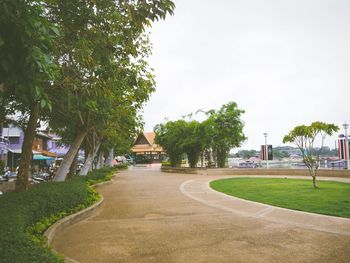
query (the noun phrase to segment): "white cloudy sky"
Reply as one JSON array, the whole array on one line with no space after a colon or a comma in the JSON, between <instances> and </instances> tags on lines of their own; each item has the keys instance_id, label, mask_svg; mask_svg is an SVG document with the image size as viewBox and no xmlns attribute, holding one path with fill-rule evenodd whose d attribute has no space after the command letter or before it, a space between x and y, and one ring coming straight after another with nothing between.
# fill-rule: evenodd
<instances>
[{"instance_id":1,"label":"white cloudy sky","mask_svg":"<svg viewBox=\"0 0 350 263\"><path fill-rule=\"evenodd\" d=\"M245 133L248 139L242 148L257 149L264 143L263 131L269 132L268 142L274 145L282 145L282 137L295 126L301 124L308 124L315 120L334 123L340 126L346 121L350 121L350 0L234 0L175 0L176 7L175 15L153 25L152 31L153 55L149 61L156 73L157 89L144 109L145 131L149 131L166 118L173 120L199 109L219 109L221 105L234 100L244 111ZM326 141L333 149L336 135Z\"/></svg>"}]
</instances>

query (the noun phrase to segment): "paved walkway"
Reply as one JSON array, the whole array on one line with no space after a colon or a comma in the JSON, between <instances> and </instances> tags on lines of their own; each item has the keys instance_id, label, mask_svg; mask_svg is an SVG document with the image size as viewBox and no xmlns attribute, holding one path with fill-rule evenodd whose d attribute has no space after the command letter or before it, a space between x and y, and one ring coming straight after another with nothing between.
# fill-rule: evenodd
<instances>
[{"instance_id":1,"label":"paved walkway","mask_svg":"<svg viewBox=\"0 0 350 263\"><path fill-rule=\"evenodd\" d=\"M208 189L208 181L217 177L190 175L166 174L154 169L137 168L122 173L115 177L113 183L99 188L99 192L105 197L105 203L94 216L75 225L56 235L52 245L57 251L80 262L316 262L350 262L350 220L322 216L276 208L228 197Z\"/></svg>"}]
</instances>

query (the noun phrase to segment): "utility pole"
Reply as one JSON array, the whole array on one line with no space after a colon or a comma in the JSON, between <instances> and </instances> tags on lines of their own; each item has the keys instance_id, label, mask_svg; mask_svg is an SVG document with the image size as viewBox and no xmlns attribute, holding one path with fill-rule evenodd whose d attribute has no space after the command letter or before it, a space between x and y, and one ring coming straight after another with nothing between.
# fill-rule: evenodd
<instances>
[{"instance_id":1,"label":"utility pole","mask_svg":"<svg viewBox=\"0 0 350 263\"><path fill-rule=\"evenodd\" d=\"M349 151L349 146L348 135L347 130L349 126L349 124L345 122L343 125L343 127L345 131L345 155L346 169L349 169L350 168Z\"/></svg>"},{"instance_id":2,"label":"utility pole","mask_svg":"<svg viewBox=\"0 0 350 263\"><path fill-rule=\"evenodd\" d=\"M268 169L268 154L267 143L267 139L268 133L267 132L263 132L265 133L263 134L265 138L265 150L264 148L265 153L266 165L266 169Z\"/></svg>"}]
</instances>

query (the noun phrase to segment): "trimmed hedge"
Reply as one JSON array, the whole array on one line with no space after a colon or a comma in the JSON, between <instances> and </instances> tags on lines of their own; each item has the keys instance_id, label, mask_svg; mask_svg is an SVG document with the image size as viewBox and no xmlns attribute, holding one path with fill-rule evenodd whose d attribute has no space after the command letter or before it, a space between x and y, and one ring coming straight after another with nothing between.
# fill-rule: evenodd
<instances>
[{"instance_id":1,"label":"trimmed hedge","mask_svg":"<svg viewBox=\"0 0 350 263\"><path fill-rule=\"evenodd\" d=\"M115 167L105 167L98 170L96 170L89 172L85 178L89 186L90 185L96 184L98 183L111 180L111 179L117 170L117 168ZM119 166L118 169L120 169ZM124 169L123 167L122 169Z\"/></svg>"},{"instance_id":2,"label":"trimmed hedge","mask_svg":"<svg viewBox=\"0 0 350 263\"><path fill-rule=\"evenodd\" d=\"M124 163L120 163L114 166L119 170L123 170L128 169L129 165L130 164Z\"/></svg>"},{"instance_id":3,"label":"trimmed hedge","mask_svg":"<svg viewBox=\"0 0 350 263\"><path fill-rule=\"evenodd\" d=\"M110 180L116 170L115 168L105 168L88 173L86 177L75 178L64 182L51 182L35 185L25 192L16 193L14 192L5 194L0 196L0 262L63 262L63 258L55 254L48 248L42 235L46 228L56 221L61 218L91 205L99 199L99 195L89 185L99 182Z\"/></svg>"}]
</instances>

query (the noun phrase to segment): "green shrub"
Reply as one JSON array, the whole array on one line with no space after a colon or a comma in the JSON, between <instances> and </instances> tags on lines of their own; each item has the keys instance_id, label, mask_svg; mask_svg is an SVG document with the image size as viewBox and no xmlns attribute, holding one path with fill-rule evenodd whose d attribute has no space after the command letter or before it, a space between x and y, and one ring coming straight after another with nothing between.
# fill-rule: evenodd
<instances>
[{"instance_id":1,"label":"green shrub","mask_svg":"<svg viewBox=\"0 0 350 263\"><path fill-rule=\"evenodd\" d=\"M128 168L128 164L126 163L119 163L121 164L117 164L115 167L119 170L123 170Z\"/></svg>"},{"instance_id":2,"label":"green shrub","mask_svg":"<svg viewBox=\"0 0 350 263\"><path fill-rule=\"evenodd\" d=\"M162 164L161 165L166 167L171 166L171 162L169 161L164 161L160 163Z\"/></svg>"},{"instance_id":3,"label":"green shrub","mask_svg":"<svg viewBox=\"0 0 350 263\"><path fill-rule=\"evenodd\" d=\"M0 196L0 262L63 262L63 258L56 255L46 246L42 234L51 224L61 218L91 205L99 199L99 194L88 186L94 183L110 179L115 172L115 169L107 168L90 172L86 178L75 178L71 180L63 182L54 182L42 183L31 187L28 191L19 193L11 192Z\"/></svg>"},{"instance_id":4,"label":"green shrub","mask_svg":"<svg viewBox=\"0 0 350 263\"><path fill-rule=\"evenodd\" d=\"M98 183L111 180L111 179L116 172L118 170L114 167L104 167L98 170L94 170L88 173L85 179L89 185L97 184Z\"/></svg>"}]
</instances>

